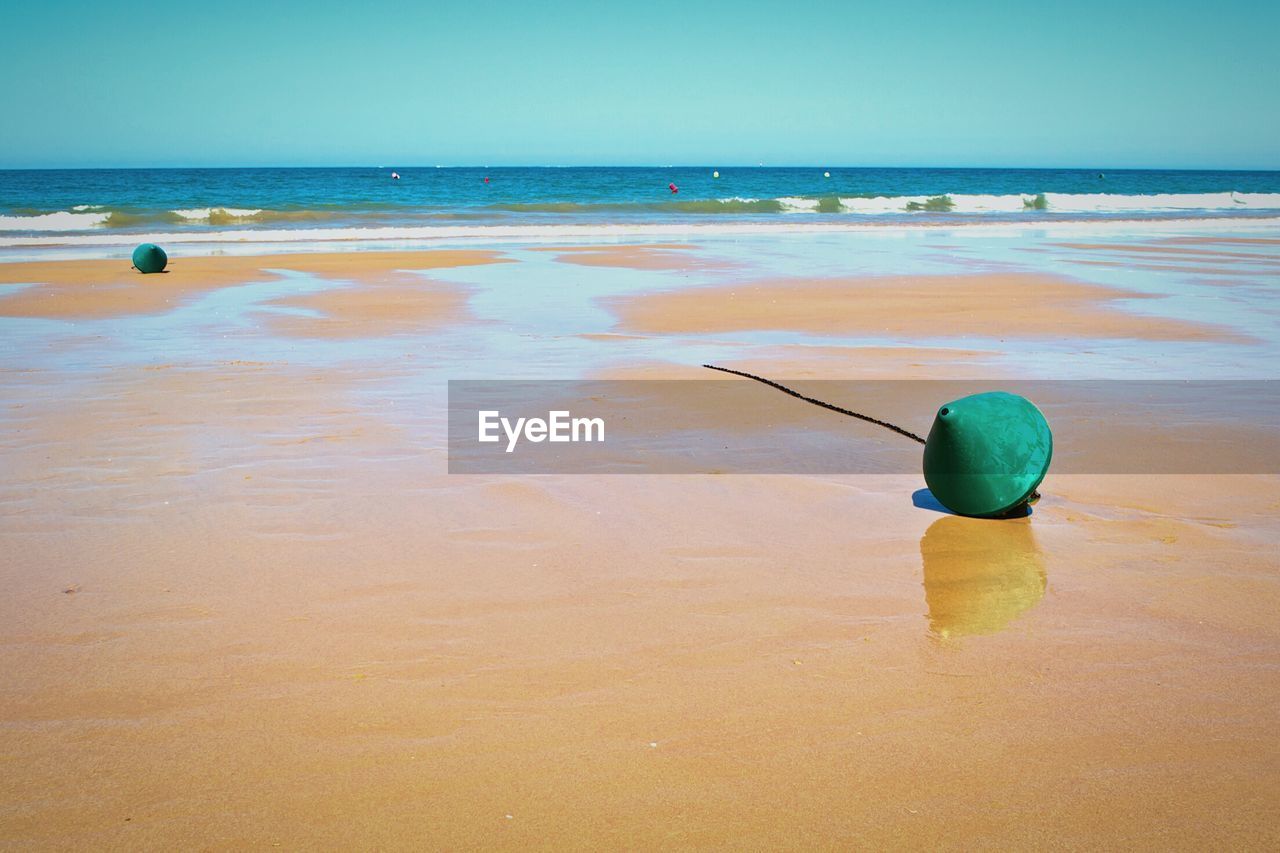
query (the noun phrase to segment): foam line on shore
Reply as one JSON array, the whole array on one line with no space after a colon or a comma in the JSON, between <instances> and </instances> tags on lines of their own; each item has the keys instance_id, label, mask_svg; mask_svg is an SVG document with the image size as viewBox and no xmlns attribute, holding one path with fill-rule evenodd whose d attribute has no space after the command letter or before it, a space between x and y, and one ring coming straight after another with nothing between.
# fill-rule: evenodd
<instances>
[{"instance_id":1,"label":"foam line on shore","mask_svg":"<svg viewBox=\"0 0 1280 853\"><path fill-rule=\"evenodd\" d=\"M370 228L254 229L152 233L108 233L14 236L0 237L0 248L41 247L124 247L147 241L175 245L187 244L270 243L294 245L315 243L409 241L481 241L554 242L569 239L722 236L864 232L888 233L981 228L986 233L1020 233L1029 228L1059 234L1104 233L1139 222L1147 233L1168 233L1236 231L1277 231L1277 217L1178 218L1172 219L1055 220L1046 222L974 221L873 222L825 219L765 221L647 223L569 223L538 225L409 226Z\"/></svg>"}]
</instances>

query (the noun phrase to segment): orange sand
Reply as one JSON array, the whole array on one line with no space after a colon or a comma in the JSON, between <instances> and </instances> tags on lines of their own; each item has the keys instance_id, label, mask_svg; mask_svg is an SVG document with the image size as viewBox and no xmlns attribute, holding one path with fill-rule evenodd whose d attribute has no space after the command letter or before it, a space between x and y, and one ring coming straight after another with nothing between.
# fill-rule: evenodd
<instances>
[{"instance_id":1,"label":"orange sand","mask_svg":"<svg viewBox=\"0 0 1280 853\"><path fill-rule=\"evenodd\" d=\"M1279 642L1277 566L1271 551L1280 486L1275 478L1054 478L1034 519L1014 525L951 518L911 508L918 477L484 478L431 476L410 432L389 431L350 397L350 384L390 378L372 365L339 373L266 365L114 372L73 407L50 390L28 394L29 432L7 484L0 657L8 675L0 694L3 837L15 843L84 847L269 846L448 847L822 846L1125 845L1266 847L1275 841L1277 683L1269 674ZM212 458L190 440L203 436L224 448Z\"/></svg>"},{"instance_id":2,"label":"orange sand","mask_svg":"<svg viewBox=\"0 0 1280 853\"><path fill-rule=\"evenodd\" d=\"M75 319L166 312L192 296L226 286L275 278L267 270L285 269L331 279L365 283L418 283L422 278L404 271L455 267L501 262L497 253L482 251L441 250L418 252L374 252L355 254L298 254L263 256L208 256L172 259L165 273L142 275L131 269L127 260L50 261L0 264L0 284L28 283L37 285L0 297L0 316Z\"/></svg>"},{"instance_id":3,"label":"orange sand","mask_svg":"<svg viewBox=\"0 0 1280 853\"><path fill-rule=\"evenodd\" d=\"M1152 340L1240 340L1240 336L1227 329L1135 314L1116 307L1117 300L1142 300L1145 295L1051 277L1009 273L1002 274L765 281L663 292L607 300L618 315L622 331L658 334L698 333L774 329L820 334L851 333L902 336L955 336L1125 338Z\"/></svg>"},{"instance_id":4,"label":"orange sand","mask_svg":"<svg viewBox=\"0 0 1280 853\"><path fill-rule=\"evenodd\" d=\"M792 380L903 379L941 379L990 378L1000 375L1001 371L990 364L997 353L944 347L823 346L819 345L777 345L741 348L716 361L726 367L761 375ZM697 364L650 362L596 372L595 378L620 379L712 379L725 378ZM644 338L630 335L598 335L585 337L604 342Z\"/></svg>"}]
</instances>

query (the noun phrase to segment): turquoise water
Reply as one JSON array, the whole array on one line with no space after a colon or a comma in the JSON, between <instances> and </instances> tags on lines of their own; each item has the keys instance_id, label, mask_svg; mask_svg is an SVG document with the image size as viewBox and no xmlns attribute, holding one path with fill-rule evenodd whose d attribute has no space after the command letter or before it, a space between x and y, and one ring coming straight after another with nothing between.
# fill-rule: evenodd
<instances>
[{"instance_id":1,"label":"turquoise water","mask_svg":"<svg viewBox=\"0 0 1280 853\"><path fill-rule=\"evenodd\" d=\"M470 227L752 222L952 222L977 218L1027 223L1085 219L1280 217L1280 172L919 169L716 167L631 168L403 168L392 165L381 167L287 169L0 170L0 245L19 245L31 238L68 244L115 234L124 241L148 234L220 235L270 235L275 241L331 229L336 237L405 236L403 229L449 228L455 235Z\"/></svg>"}]
</instances>

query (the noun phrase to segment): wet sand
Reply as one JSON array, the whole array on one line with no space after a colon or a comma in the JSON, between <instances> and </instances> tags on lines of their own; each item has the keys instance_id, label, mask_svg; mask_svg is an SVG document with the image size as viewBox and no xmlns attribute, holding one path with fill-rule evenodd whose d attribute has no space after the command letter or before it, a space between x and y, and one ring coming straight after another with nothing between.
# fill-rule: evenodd
<instances>
[{"instance_id":1,"label":"wet sand","mask_svg":"<svg viewBox=\"0 0 1280 853\"><path fill-rule=\"evenodd\" d=\"M656 270L681 271L731 268L732 264L723 258L708 258L694 251L697 247L691 244L671 243L650 243L652 244L585 246L537 247L530 251L553 253L557 262L590 267L604 267L651 271Z\"/></svg>"},{"instance_id":2,"label":"wet sand","mask_svg":"<svg viewBox=\"0 0 1280 853\"><path fill-rule=\"evenodd\" d=\"M619 316L621 331L666 334L764 329L786 330L817 334L854 333L917 337L959 336L1042 337L1066 335L1081 338L1116 337L1152 340L1231 339L1231 330L1127 312L1117 304L1122 300L1145 300L1150 296L1041 275L997 273L980 275L926 276L748 282L614 299L608 303Z\"/></svg>"},{"instance_id":3,"label":"wet sand","mask_svg":"<svg viewBox=\"0 0 1280 853\"><path fill-rule=\"evenodd\" d=\"M220 288L276 278L272 270L287 270L333 280L370 284L413 284L420 277L410 272L500 262L501 258L494 252L442 250L418 252L376 252L356 254L284 254L268 256L209 256L172 259L165 272L144 276L117 260L63 261L0 263L0 285L38 285L0 296L0 316L63 319L85 319L165 312L196 295ZM359 308L357 302L344 307Z\"/></svg>"},{"instance_id":4,"label":"wet sand","mask_svg":"<svg viewBox=\"0 0 1280 853\"><path fill-rule=\"evenodd\" d=\"M716 280L613 303L639 334L611 336L606 325L539 335L516 326L510 351L479 336L519 318L489 316L449 269L496 254L367 255L175 260L174 271L204 269L162 299L100 264L39 270L49 283L0 298L11 331L65 317L47 350L6 349L0 367L0 584L0 843L43 848L295 847L421 849L1138 847L1272 849L1280 839L1279 796L1280 477L1051 475L1033 517L1010 523L959 519L931 508L919 476L446 476L441 386L483 357L517 368L555 355L567 336L580 342L582 376L703 376L683 348L709 327L728 367L775 368L790 378L1012 376L993 334L964 351L928 345L948 322L1012 335L1011 316L955 299L897 327L915 340L899 347L806 342L803 330L880 328L901 307L882 280L863 280L865 320L843 310L830 284L736 290L785 300L778 309L713 307L727 292ZM1167 318L1132 319L1108 287L1035 280L1050 304L1018 330L1022 337L1173 336L1252 351L1249 334ZM224 344L228 325L135 326L179 301L261 276L260 269L295 269L336 281L314 294L267 294L246 316L279 299L316 312L304 330L257 323ZM386 307L384 287L410 287L423 312ZM554 286L527 274L524 261L504 265L511 287ZM176 335L194 335L211 355L175 359ZM618 359L616 353L658 342L669 358ZM751 325L792 336L786 343L735 337ZM36 270L0 269L5 281L31 280ZM956 276L956 294L972 293L974 276ZM950 286L930 278L910 299Z\"/></svg>"},{"instance_id":5,"label":"wet sand","mask_svg":"<svg viewBox=\"0 0 1280 853\"><path fill-rule=\"evenodd\" d=\"M735 369L794 380L799 379L818 379L822 380L894 378L899 379L933 379L990 378L1000 375L1002 369L991 365L992 352L944 347L827 346L814 344L766 345L739 348L732 353L732 365ZM633 364L600 372L592 377L606 379L707 379L716 377L699 364L654 361ZM601 335L593 338L604 342L623 336Z\"/></svg>"}]
</instances>

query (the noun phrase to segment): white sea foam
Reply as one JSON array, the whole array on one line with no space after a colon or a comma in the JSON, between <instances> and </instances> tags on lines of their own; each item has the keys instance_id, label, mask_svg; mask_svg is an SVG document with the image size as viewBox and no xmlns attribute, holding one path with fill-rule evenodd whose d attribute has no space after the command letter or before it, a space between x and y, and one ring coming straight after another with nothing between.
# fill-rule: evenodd
<instances>
[{"instance_id":1,"label":"white sea foam","mask_svg":"<svg viewBox=\"0 0 1280 853\"><path fill-rule=\"evenodd\" d=\"M184 219L195 221L208 221L214 214L230 218L249 218L261 213L261 209L248 209L219 207L213 208L179 209L171 212Z\"/></svg>"},{"instance_id":2,"label":"white sea foam","mask_svg":"<svg viewBox=\"0 0 1280 853\"><path fill-rule=\"evenodd\" d=\"M1222 192L1217 193L1159 194L1117 194L1095 193L1088 194L1044 193L1044 210L1063 213L1095 214L1187 211L1280 210L1280 193L1248 193ZM950 213L1014 213L1036 207L1037 194L992 195L943 193L951 202ZM880 215L907 212L910 204L924 206L930 199L925 196L881 196L872 198L846 197L840 199L843 209L852 213Z\"/></svg>"},{"instance_id":3,"label":"white sea foam","mask_svg":"<svg viewBox=\"0 0 1280 853\"><path fill-rule=\"evenodd\" d=\"M27 216L11 215L0 215L0 232L22 231L53 232L86 230L103 224L109 217L109 213L87 212L74 212L60 211L60 212Z\"/></svg>"},{"instance_id":4,"label":"white sea foam","mask_svg":"<svg viewBox=\"0 0 1280 853\"><path fill-rule=\"evenodd\" d=\"M788 213L795 212L817 212L819 205L819 200L815 198L793 197L783 197L776 200L782 205L782 211Z\"/></svg>"},{"instance_id":5,"label":"white sea foam","mask_svg":"<svg viewBox=\"0 0 1280 853\"><path fill-rule=\"evenodd\" d=\"M952 205L952 211L959 213L979 213L996 212L1000 213L1021 212L1034 203L1035 197L1018 194L1012 195L951 195Z\"/></svg>"},{"instance_id":6,"label":"white sea foam","mask_svg":"<svg viewBox=\"0 0 1280 853\"><path fill-rule=\"evenodd\" d=\"M228 243L292 246L343 242L357 244L393 241L418 242L551 242L574 238L597 239L625 239L635 237L661 237L862 232L886 234L943 228L980 228L989 233L1007 231L1015 233L1027 227L1064 233L1103 233L1139 225L1144 233L1224 231L1262 231L1273 235L1280 226L1276 218L1189 218L1157 220L1133 219L1036 221L975 217L941 223L932 220L877 222L857 217L783 218L773 221L695 221L658 223L575 223L532 225L479 225L352 228L212 230L147 234L108 232L80 235L0 236L0 247L128 247L143 239L167 245L223 244Z\"/></svg>"},{"instance_id":7,"label":"white sea foam","mask_svg":"<svg viewBox=\"0 0 1280 853\"><path fill-rule=\"evenodd\" d=\"M893 214L906 212L908 203L913 202L923 204L928 201L928 197L922 196L881 196L872 198L854 197L844 197L840 198L841 205L844 210L851 213L875 215Z\"/></svg>"},{"instance_id":8,"label":"white sea foam","mask_svg":"<svg viewBox=\"0 0 1280 853\"><path fill-rule=\"evenodd\" d=\"M1044 193L1050 211L1089 213L1180 211L1185 210L1259 210L1280 209L1280 193L1247 193L1224 192L1216 193L1160 194L1139 195L1098 193L1094 194L1072 194Z\"/></svg>"}]
</instances>

